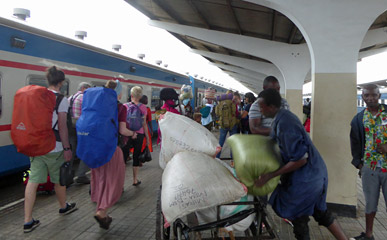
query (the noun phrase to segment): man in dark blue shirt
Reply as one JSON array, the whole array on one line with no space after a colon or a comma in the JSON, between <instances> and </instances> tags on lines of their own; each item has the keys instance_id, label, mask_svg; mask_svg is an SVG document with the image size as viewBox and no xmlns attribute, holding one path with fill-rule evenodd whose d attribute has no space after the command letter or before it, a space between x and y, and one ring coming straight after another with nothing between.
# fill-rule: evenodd
<instances>
[{"instance_id":1,"label":"man in dark blue shirt","mask_svg":"<svg viewBox=\"0 0 387 240\"><path fill-rule=\"evenodd\" d=\"M274 118L272 125L270 136L278 143L280 149L282 160L284 165L276 171L262 175L255 181L255 185L259 187L264 185L270 179L277 176L282 175L281 182L272 194L269 201L276 213L280 216L291 220L294 226L294 232L296 239L310 239L308 226L309 216L313 216L319 224L325 226L338 239L348 239L343 232L338 224L327 209L326 202L326 197L328 181L327 170L324 162L318 151L314 146L300 121L297 116L285 109L280 109L281 105L281 97L277 90L271 89L267 89L259 94L258 103L262 114L266 117Z\"/></svg>"}]
</instances>

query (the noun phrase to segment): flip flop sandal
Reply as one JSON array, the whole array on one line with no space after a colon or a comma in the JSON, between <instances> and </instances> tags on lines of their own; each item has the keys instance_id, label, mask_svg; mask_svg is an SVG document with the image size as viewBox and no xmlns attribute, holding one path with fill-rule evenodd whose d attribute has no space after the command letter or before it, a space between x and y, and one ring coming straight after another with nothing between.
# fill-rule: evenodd
<instances>
[{"instance_id":1,"label":"flip flop sandal","mask_svg":"<svg viewBox=\"0 0 387 240\"><path fill-rule=\"evenodd\" d=\"M134 183L131 185L136 186L137 186L141 184L141 181L138 180L137 183Z\"/></svg>"},{"instance_id":2,"label":"flip flop sandal","mask_svg":"<svg viewBox=\"0 0 387 240\"><path fill-rule=\"evenodd\" d=\"M99 224L100 228L107 229L105 230L109 229L110 225L112 221L112 218L109 216L108 216L104 218L100 218L99 216L95 215L94 217Z\"/></svg>"}]
</instances>

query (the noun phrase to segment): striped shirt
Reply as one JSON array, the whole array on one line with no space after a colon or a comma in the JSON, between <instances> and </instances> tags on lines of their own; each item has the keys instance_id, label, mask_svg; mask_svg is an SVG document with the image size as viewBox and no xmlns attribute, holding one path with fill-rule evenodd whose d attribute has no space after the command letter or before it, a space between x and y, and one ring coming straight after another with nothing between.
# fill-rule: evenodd
<instances>
[{"instance_id":1,"label":"striped shirt","mask_svg":"<svg viewBox=\"0 0 387 240\"><path fill-rule=\"evenodd\" d=\"M73 115L72 117L76 119L78 119L80 116L82 111L83 93L80 91L78 91L78 92L69 98L69 103L71 102L72 98L76 97L74 98L72 109Z\"/></svg>"},{"instance_id":2,"label":"striped shirt","mask_svg":"<svg viewBox=\"0 0 387 240\"><path fill-rule=\"evenodd\" d=\"M258 104L258 100L256 100L251 106L249 112L248 117L249 115L249 119L261 119L261 126L266 128L270 128L273 120L273 118L268 118L262 115ZM291 110L287 102L283 97L281 100L281 109Z\"/></svg>"}]
</instances>

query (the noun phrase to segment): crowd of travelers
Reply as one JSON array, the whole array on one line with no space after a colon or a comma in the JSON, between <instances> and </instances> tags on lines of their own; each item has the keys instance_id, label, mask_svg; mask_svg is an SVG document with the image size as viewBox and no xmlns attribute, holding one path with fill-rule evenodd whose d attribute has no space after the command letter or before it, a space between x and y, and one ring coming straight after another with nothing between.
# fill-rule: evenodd
<instances>
[{"instance_id":1,"label":"crowd of travelers","mask_svg":"<svg viewBox=\"0 0 387 240\"><path fill-rule=\"evenodd\" d=\"M324 161L309 137L311 108L310 100L304 107L305 120L301 122L297 116L290 112L289 104L280 94L280 84L275 77L269 76L264 79L263 90L257 97L251 92L245 94L243 102L239 93L230 91L215 97L216 90L211 88L205 90L203 104L195 109L191 106L193 97L191 87L183 85L180 96L173 88L163 88L159 95L164 104L156 107L156 119L165 112L184 115L211 131L215 128L219 129L219 144L222 148L228 135L241 134L256 134L270 137L277 143L281 151L282 166L278 170L261 175L254 183L258 188L281 174L281 182L269 197L260 198L270 204L277 215L292 222L295 239L310 239L308 223L310 215L321 225L326 227L336 239L348 239L335 219L327 208L326 199L328 180L328 174ZM104 88L111 90L117 98L111 107L116 109L116 117L118 124L117 145L105 163L91 169L91 180L86 175L87 167L87 159L81 159L76 174L75 182L86 184L90 183L91 201L98 203L94 217L102 229L109 229L112 220L107 211L117 202L123 191L125 176L125 162L133 159L133 186L140 186L139 169L143 163L139 158L145 150L152 152L152 117L147 98L142 92L142 88L138 86L131 88L129 102L124 104L120 102L122 95L122 86L119 80L109 80ZM351 123L351 132L350 136L353 159L352 164L359 169L366 201L366 231L353 239L373 239L373 223L377 210L380 188L387 202L387 162L384 156L387 152L386 136L387 106L378 103L380 96L378 86L370 84L364 87L362 96L367 105L366 109L356 115ZM86 89L91 88L90 84L84 82L79 85L78 92L68 98L62 96L52 115L52 126L59 134L54 149L43 155L31 157L31 171L25 192L25 209L24 232L31 232L41 223L32 217L38 183L45 183L48 173L54 185L59 205L59 214L66 215L78 209L75 203L66 203L66 187L59 183L60 169L63 162L72 162L79 157L77 145L76 122L82 116L82 106ZM64 72L54 67L47 69L48 90L55 94L58 102L61 87L65 79ZM141 120L139 128L133 128L132 122L128 121L130 112L140 114ZM157 144L161 143L161 133L159 129ZM67 114L72 117L69 125ZM221 152L215 157L220 158Z\"/></svg>"}]
</instances>

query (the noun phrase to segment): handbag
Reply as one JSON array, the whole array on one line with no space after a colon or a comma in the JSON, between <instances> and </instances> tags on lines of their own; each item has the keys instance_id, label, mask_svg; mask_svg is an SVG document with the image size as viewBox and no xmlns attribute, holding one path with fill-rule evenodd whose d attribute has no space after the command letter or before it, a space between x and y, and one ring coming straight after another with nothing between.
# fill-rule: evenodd
<instances>
[{"instance_id":1,"label":"handbag","mask_svg":"<svg viewBox=\"0 0 387 240\"><path fill-rule=\"evenodd\" d=\"M143 163L148 162L152 160L151 154L148 147L145 147L144 151L139 155L139 161Z\"/></svg>"},{"instance_id":2,"label":"handbag","mask_svg":"<svg viewBox=\"0 0 387 240\"><path fill-rule=\"evenodd\" d=\"M61 165L60 170L60 185L63 186L70 186L73 182L74 174L72 170L70 162L65 162Z\"/></svg>"}]
</instances>

